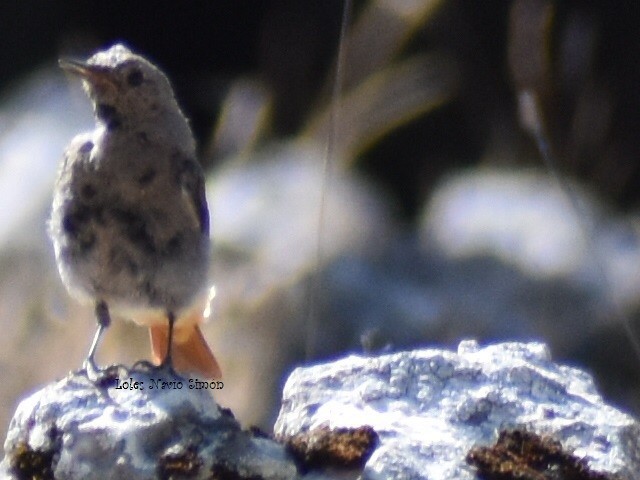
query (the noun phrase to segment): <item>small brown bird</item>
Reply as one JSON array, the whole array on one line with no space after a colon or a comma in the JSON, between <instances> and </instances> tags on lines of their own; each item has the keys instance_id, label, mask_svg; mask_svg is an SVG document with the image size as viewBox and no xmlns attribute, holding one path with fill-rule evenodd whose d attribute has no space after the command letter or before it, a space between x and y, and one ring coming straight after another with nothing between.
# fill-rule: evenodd
<instances>
[{"instance_id":1,"label":"small brown bird","mask_svg":"<svg viewBox=\"0 0 640 480\"><path fill-rule=\"evenodd\" d=\"M58 173L49 228L61 277L69 292L78 299L95 304L98 328L85 364L88 372L100 372L93 359L103 331L109 326L111 313L149 327L154 361L162 366L173 367L182 372L194 372L209 378L221 378L221 371L200 330L209 293L208 272L210 254L209 215L205 194L203 173L196 159L195 143L188 122L179 108L167 77L146 59L119 44L93 55L87 62L61 60L60 65L66 71L79 76L94 107L96 127L92 132L76 136L67 148Z\"/></svg>"}]
</instances>

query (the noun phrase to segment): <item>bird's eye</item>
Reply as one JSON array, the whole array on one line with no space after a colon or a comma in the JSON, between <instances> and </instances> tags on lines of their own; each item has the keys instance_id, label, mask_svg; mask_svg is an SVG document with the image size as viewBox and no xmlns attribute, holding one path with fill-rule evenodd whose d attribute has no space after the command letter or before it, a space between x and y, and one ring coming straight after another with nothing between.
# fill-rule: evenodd
<instances>
[{"instance_id":1,"label":"bird's eye","mask_svg":"<svg viewBox=\"0 0 640 480\"><path fill-rule=\"evenodd\" d=\"M143 77L143 73L138 69L134 69L130 72L129 72L126 79L129 86L134 87L136 87L142 84L144 78Z\"/></svg>"}]
</instances>

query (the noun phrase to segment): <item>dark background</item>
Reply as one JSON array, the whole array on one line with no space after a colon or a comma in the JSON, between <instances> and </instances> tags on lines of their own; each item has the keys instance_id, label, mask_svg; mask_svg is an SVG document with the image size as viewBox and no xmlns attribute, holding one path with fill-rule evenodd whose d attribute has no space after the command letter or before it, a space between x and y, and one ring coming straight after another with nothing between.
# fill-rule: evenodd
<instances>
[{"instance_id":1,"label":"dark background","mask_svg":"<svg viewBox=\"0 0 640 480\"><path fill-rule=\"evenodd\" d=\"M281 1L191 1L187 2L143 1L3 2L0 8L0 87L16 80L36 66L65 54L85 55L119 39L153 59L167 71L201 141L210 135L224 88L231 80L243 75L256 76L267 83L276 96L275 117L271 128L276 136L295 134L325 81L337 46L342 2L335 0ZM550 59L547 125L563 171L594 184L613 203L624 210L637 206L640 195L640 144L637 133L640 122L640 32L637 26L638 8L635 2L554 2L531 1L525 3L551 6L553 20L546 40ZM402 212L410 219L441 173L459 166L477 163L487 147L488 133L496 124L515 125L515 90L507 58L510 43L509 16L513 3L502 1L444 1L436 14L407 46L407 53L438 48L452 55L461 65L462 87L458 98L440 111L395 130L362 156L358 166L387 186L399 200ZM605 98L609 113L594 145L589 122L575 126L576 108L586 86L595 92L597 100ZM504 132L525 152L533 146L517 128ZM572 49L587 68L567 71L566 64ZM367 2L355 2L352 18L356 18ZM588 31L571 29L577 17ZM516 164L524 155L510 159ZM593 115L602 116L595 107Z\"/></svg>"}]
</instances>

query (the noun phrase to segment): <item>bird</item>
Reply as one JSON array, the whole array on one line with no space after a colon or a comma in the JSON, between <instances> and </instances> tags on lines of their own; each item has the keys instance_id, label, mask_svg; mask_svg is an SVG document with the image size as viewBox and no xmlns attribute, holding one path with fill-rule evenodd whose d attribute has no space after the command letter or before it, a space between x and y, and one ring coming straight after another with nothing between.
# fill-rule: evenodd
<instances>
[{"instance_id":1,"label":"bird","mask_svg":"<svg viewBox=\"0 0 640 480\"><path fill-rule=\"evenodd\" d=\"M197 159L195 141L188 121L177 103L170 81L159 68L120 42L108 48L97 52L87 60L61 59L58 64L65 71L80 78L92 104L96 124L92 131L75 136L65 150L58 169L48 227L60 276L69 293L81 302L93 305L98 326L83 367L94 376L103 371L96 364L95 355L102 336L114 317L129 319L150 329L152 360L157 368L168 368L174 373L194 373L210 379L221 378L221 369L201 331L209 298L210 224L203 171Z\"/></svg>"}]
</instances>

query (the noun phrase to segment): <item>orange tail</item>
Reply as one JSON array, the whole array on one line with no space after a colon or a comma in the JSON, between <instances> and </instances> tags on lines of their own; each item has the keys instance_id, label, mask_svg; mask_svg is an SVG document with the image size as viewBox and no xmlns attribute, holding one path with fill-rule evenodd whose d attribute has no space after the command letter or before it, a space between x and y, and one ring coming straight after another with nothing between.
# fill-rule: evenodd
<instances>
[{"instance_id":1,"label":"orange tail","mask_svg":"<svg viewBox=\"0 0 640 480\"><path fill-rule=\"evenodd\" d=\"M190 372L199 374L207 378L222 378L222 373L220 367L204 338L198 322L176 322L174 329L172 353L173 367L180 372ZM151 347L153 360L158 364L163 360L167 352L168 340L168 324L160 324L150 326Z\"/></svg>"}]
</instances>

